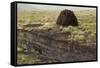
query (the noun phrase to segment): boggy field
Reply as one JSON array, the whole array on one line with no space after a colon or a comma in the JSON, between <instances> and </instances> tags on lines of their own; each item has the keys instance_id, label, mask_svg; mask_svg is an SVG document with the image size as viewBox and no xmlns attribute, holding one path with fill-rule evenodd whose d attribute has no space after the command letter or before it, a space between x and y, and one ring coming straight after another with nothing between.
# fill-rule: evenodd
<instances>
[{"instance_id":1,"label":"boggy field","mask_svg":"<svg viewBox=\"0 0 100 68\"><path fill-rule=\"evenodd\" d=\"M46 11L19 11L18 14L17 22L18 20L17 27L17 64L35 64L48 63L65 62L82 61L96 60L96 11L94 10L86 10L74 11L74 13L76 16L78 20L79 26L74 27L70 26L66 27L58 26L56 23L58 17L60 13L60 11L48 11L44 10Z\"/></svg>"}]
</instances>

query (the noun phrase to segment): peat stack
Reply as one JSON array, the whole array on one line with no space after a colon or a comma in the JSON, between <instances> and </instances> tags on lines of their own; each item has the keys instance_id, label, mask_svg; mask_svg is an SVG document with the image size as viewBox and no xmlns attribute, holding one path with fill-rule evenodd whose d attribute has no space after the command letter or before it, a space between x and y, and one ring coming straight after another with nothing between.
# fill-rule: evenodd
<instances>
[{"instance_id":1,"label":"peat stack","mask_svg":"<svg viewBox=\"0 0 100 68\"><path fill-rule=\"evenodd\" d=\"M61 12L57 20L56 24L63 26L65 26L65 27L70 25L71 26L78 26L78 22L76 17L73 11L65 9L66 10L61 11Z\"/></svg>"}]
</instances>

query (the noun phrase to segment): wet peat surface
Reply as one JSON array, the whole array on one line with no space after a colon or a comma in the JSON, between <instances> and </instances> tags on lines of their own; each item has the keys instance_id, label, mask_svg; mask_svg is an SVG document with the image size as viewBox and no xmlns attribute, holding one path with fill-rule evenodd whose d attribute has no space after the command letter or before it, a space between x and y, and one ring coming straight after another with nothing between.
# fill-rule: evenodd
<instances>
[{"instance_id":1,"label":"wet peat surface","mask_svg":"<svg viewBox=\"0 0 100 68\"><path fill-rule=\"evenodd\" d=\"M16 63L21 64L34 64L49 63L63 62L84 61L96 60L96 43L89 43L87 44L83 43L85 44L74 43L68 40L67 41L67 36L71 35L70 34L70 33L58 31L48 30L50 31L42 30L32 30L30 31L22 29L18 29L17 32L17 48L23 48L23 51L17 51L18 53L17 52L18 57L17 61L19 61ZM23 56L22 58L18 58L21 56ZM30 63L29 61L30 59Z\"/></svg>"}]
</instances>

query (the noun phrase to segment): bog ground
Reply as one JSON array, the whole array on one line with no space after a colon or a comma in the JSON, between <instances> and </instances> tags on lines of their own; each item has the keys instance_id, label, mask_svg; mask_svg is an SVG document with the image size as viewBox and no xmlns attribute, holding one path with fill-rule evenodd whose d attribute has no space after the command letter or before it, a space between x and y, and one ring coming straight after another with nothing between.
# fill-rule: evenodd
<instances>
[{"instance_id":1,"label":"bog ground","mask_svg":"<svg viewBox=\"0 0 100 68\"><path fill-rule=\"evenodd\" d=\"M18 35L17 38L18 42L17 49L17 63L20 64L36 64L47 63L64 62L82 61L96 60L96 11L94 10L86 10L74 11L75 14L78 20L79 24L79 26L74 27L70 26L66 27L58 26L56 23L58 17L60 13L60 11L48 11L44 10L38 11L31 10L33 11L27 11L23 10L18 12L18 27L17 31Z\"/></svg>"}]
</instances>

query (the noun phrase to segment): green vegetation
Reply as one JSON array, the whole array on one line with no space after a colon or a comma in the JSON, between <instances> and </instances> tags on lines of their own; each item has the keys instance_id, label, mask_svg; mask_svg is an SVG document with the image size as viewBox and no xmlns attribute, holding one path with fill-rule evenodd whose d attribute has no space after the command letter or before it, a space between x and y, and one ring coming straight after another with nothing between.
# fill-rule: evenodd
<instances>
[{"instance_id":1,"label":"green vegetation","mask_svg":"<svg viewBox=\"0 0 100 68\"><path fill-rule=\"evenodd\" d=\"M32 56L26 55L22 53L20 54L18 54L17 58L18 56L18 62L19 66L21 64L32 64L32 63L36 64L41 61L35 56L36 55Z\"/></svg>"},{"instance_id":2,"label":"green vegetation","mask_svg":"<svg viewBox=\"0 0 100 68\"><path fill-rule=\"evenodd\" d=\"M75 44L73 43L82 44L86 44L86 45L90 43L96 43L96 11L94 10L84 10L82 11L74 11L75 14L78 19L79 25L78 27L74 27L70 26L66 27L60 27L62 28L58 27L57 29L62 29L61 32L71 33L70 34L70 36L69 34L66 41ZM19 12L18 13L18 29L28 30L28 28L32 30L35 30L35 28L30 27L26 27L25 29L24 25L31 24L35 24L39 23L40 24L44 24L43 26L39 27L38 28L38 29L45 30L50 30L58 26L55 24L58 16L60 12L58 11L37 11L39 12L35 11L21 11ZM18 57L18 62L16 63L21 64L32 64L39 63L42 61L37 57L39 56L33 55L31 56L24 54L26 50L23 46L24 44L23 45L20 41L18 44L17 50L18 54L17 59ZM22 36L24 35L23 33ZM91 46L90 44L89 46Z\"/></svg>"}]
</instances>

